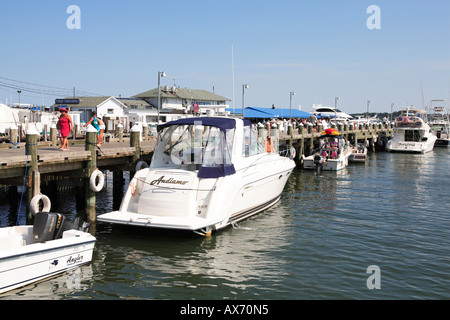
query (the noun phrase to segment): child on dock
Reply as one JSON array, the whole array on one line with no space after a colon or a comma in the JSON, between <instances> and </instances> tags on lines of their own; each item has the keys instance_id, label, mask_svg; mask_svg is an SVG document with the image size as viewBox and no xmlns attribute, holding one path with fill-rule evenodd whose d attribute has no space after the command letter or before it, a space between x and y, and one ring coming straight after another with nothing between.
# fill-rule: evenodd
<instances>
[{"instance_id":1,"label":"child on dock","mask_svg":"<svg viewBox=\"0 0 450 320\"><path fill-rule=\"evenodd\" d=\"M105 124L104 123L101 119L97 117L96 112L97 111L93 111L92 114L92 116L88 123L87 123L83 126L86 127L90 124L97 130L97 140L98 142L97 147L100 147L103 140L103 133L105 128Z\"/></svg>"}]
</instances>

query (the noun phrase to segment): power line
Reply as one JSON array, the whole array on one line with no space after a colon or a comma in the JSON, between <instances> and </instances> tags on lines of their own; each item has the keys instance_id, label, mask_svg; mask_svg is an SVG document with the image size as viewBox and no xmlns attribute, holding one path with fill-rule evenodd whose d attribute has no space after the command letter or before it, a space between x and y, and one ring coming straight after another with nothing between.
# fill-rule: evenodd
<instances>
[{"instance_id":1,"label":"power line","mask_svg":"<svg viewBox=\"0 0 450 320\"><path fill-rule=\"evenodd\" d=\"M19 90L27 91L33 93L51 95L60 97L61 96L70 96L73 92L73 88L69 89L70 88L64 88L39 84L32 83L8 78L0 76L0 78L7 81L12 82L29 85L39 87L53 89L59 89L57 90L52 90L36 88L32 88L21 86L17 84L0 81L0 86L12 89ZM75 90L80 94L90 96L103 96L101 95L81 90Z\"/></svg>"}]
</instances>

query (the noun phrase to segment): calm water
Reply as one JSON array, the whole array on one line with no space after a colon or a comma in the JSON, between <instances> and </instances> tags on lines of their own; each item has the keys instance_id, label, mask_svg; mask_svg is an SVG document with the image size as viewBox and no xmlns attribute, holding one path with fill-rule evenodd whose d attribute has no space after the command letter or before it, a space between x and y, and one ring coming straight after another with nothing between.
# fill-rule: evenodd
<instances>
[{"instance_id":1,"label":"calm water","mask_svg":"<svg viewBox=\"0 0 450 320\"><path fill-rule=\"evenodd\" d=\"M297 170L291 177L278 204L257 216L215 234L210 239L151 230L122 229L98 223L96 233L97 241L92 264L49 280L2 295L1 299L278 299L450 299L450 198L450 149L436 149L426 155L413 155L384 153L370 154L368 164L353 164L340 173L325 172L318 176L314 172ZM369 290L366 284L368 278L367 267L377 265L381 272L381 288ZM71 215L75 214L74 196L62 195L57 204L57 211ZM98 196L98 212L102 213L112 210L112 186ZM15 224L16 216L4 201L0 203L1 225Z\"/></svg>"}]
</instances>

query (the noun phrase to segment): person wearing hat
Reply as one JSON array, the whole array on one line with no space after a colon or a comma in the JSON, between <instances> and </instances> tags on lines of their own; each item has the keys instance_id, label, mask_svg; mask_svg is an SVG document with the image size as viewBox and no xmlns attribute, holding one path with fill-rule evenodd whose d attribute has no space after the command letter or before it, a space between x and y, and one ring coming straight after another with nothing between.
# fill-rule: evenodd
<instances>
[{"instance_id":1,"label":"person wearing hat","mask_svg":"<svg viewBox=\"0 0 450 320\"><path fill-rule=\"evenodd\" d=\"M61 140L61 145L60 150L65 151L69 150L68 141L68 137L71 131L72 133L73 131L73 122L71 117L68 113L68 110L65 108L60 108L60 111L61 115L58 122L57 127L58 128L59 128L60 133L59 133Z\"/></svg>"}]
</instances>

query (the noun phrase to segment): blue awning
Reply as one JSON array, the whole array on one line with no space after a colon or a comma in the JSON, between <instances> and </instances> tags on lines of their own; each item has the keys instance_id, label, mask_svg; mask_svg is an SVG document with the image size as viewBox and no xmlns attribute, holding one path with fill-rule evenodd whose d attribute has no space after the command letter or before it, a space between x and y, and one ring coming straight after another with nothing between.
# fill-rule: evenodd
<instances>
[{"instance_id":1,"label":"blue awning","mask_svg":"<svg viewBox=\"0 0 450 320\"><path fill-rule=\"evenodd\" d=\"M288 118L292 116L292 118L309 118L312 114L307 112L295 109L289 110L291 109L282 109L262 108L248 107L244 109L244 117L247 118Z\"/></svg>"}]
</instances>

